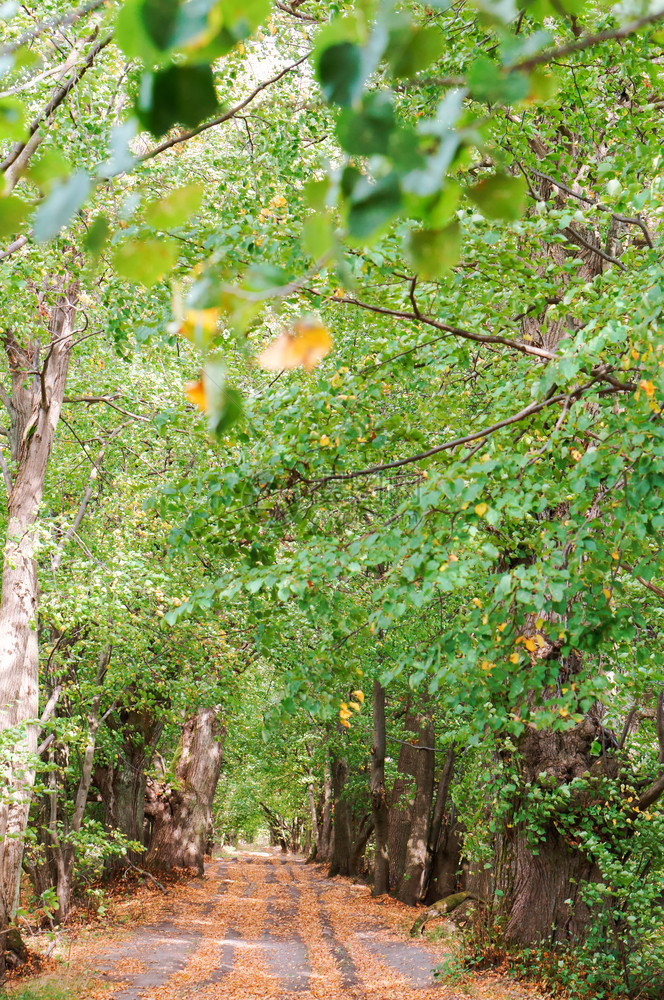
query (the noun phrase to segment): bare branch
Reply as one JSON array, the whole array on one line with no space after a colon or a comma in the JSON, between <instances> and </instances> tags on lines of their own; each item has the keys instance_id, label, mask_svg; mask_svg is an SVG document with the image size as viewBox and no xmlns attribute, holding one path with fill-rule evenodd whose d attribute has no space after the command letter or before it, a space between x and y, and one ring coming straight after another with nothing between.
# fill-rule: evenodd
<instances>
[{"instance_id":1,"label":"bare branch","mask_svg":"<svg viewBox=\"0 0 664 1000\"><path fill-rule=\"evenodd\" d=\"M27 244L29 237L26 235L22 235L12 242L4 251L0 252L0 261L2 261Z\"/></svg>"},{"instance_id":2,"label":"bare branch","mask_svg":"<svg viewBox=\"0 0 664 1000\"><path fill-rule=\"evenodd\" d=\"M44 725L52 716L60 696L62 689L61 685L57 685L54 689L48 701L47 702L40 719L41 725Z\"/></svg>"}]
</instances>

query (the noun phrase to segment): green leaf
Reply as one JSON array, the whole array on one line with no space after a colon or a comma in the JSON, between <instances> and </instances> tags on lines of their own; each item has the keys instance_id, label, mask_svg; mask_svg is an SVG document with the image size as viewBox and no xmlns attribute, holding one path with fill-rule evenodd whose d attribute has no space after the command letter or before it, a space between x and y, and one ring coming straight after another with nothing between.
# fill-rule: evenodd
<instances>
[{"instance_id":1,"label":"green leaf","mask_svg":"<svg viewBox=\"0 0 664 1000\"><path fill-rule=\"evenodd\" d=\"M67 225L74 215L84 204L93 185L88 174L82 171L77 171L65 181L56 185L51 193L39 207L36 212L33 224L33 234L36 241L40 242L53 238L63 227Z\"/></svg>"},{"instance_id":2,"label":"green leaf","mask_svg":"<svg viewBox=\"0 0 664 1000\"><path fill-rule=\"evenodd\" d=\"M98 215L86 233L84 241L86 251L95 265L98 261L102 251L107 242L110 235L110 228L107 218L103 215Z\"/></svg>"},{"instance_id":3,"label":"green leaf","mask_svg":"<svg viewBox=\"0 0 664 1000\"><path fill-rule=\"evenodd\" d=\"M272 7L270 0L221 0L218 6L223 18L224 25L235 32L242 31L246 38L270 13Z\"/></svg>"},{"instance_id":4,"label":"green leaf","mask_svg":"<svg viewBox=\"0 0 664 1000\"><path fill-rule=\"evenodd\" d=\"M468 77L468 86L473 96L476 100L509 105L521 100L528 96L530 87L528 79L524 74L514 72L509 74L503 73L498 65L485 58L481 57L474 61Z\"/></svg>"},{"instance_id":5,"label":"green leaf","mask_svg":"<svg viewBox=\"0 0 664 1000\"><path fill-rule=\"evenodd\" d=\"M390 73L397 78L412 77L419 71L425 69L442 56L447 44L446 35L437 27L428 27L418 30L405 31L401 29L390 34L390 43L387 49L387 55Z\"/></svg>"},{"instance_id":6,"label":"green leaf","mask_svg":"<svg viewBox=\"0 0 664 1000\"><path fill-rule=\"evenodd\" d=\"M242 416L242 397L239 391L227 385L225 364L218 360L211 360L205 366L202 378L205 391L206 405L206 410L209 420L210 432L219 435L223 433Z\"/></svg>"},{"instance_id":7,"label":"green leaf","mask_svg":"<svg viewBox=\"0 0 664 1000\"><path fill-rule=\"evenodd\" d=\"M137 113L140 121L155 137L161 136L177 124L192 128L212 116L219 107L215 88L212 68L208 65L181 66L176 64L153 74L144 74Z\"/></svg>"},{"instance_id":8,"label":"green leaf","mask_svg":"<svg viewBox=\"0 0 664 1000\"><path fill-rule=\"evenodd\" d=\"M179 0L143 0L140 9L140 16L148 36L157 48L162 51L167 50L170 46L177 20L180 4Z\"/></svg>"},{"instance_id":9,"label":"green leaf","mask_svg":"<svg viewBox=\"0 0 664 1000\"><path fill-rule=\"evenodd\" d=\"M173 191L165 197L147 206L145 210L146 221L156 229L167 229L180 226L187 223L200 206L204 192L203 186L199 184L191 184Z\"/></svg>"},{"instance_id":10,"label":"green leaf","mask_svg":"<svg viewBox=\"0 0 664 1000\"><path fill-rule=\"evenodd\" d=\"M390 98L385 94L368 94L364 99L362 108L358 111L348 110L341 111L336 129L337 136L343 148L352 155L368 156L387 153L391 134L395 126L394 112Z\"/></svg>"},{"instance_id":11,"label":"green leaf","mask_svg":"<svg viewBox=\"0 0 664 1000\"><path fill-rule=\"evenodd\" d=\"M485 218L512 221L518 219L524 212L527 187L524 178L502 174L498 174L483 180L467 192L472 201L477 205Z\"/></svg>"},{"instance_id":12,"label":"green leaf","mask_svg":"<svg viewBox=\"0 0 664 1000\"><path fill-rule=\"evenodd\" d=\"M364 80L362 54L360 49L356 44L349 42L342 42L328 47L322 52L317 67L317 76L326 100L330 103L349 107L360 94Z\"/></svg>"},{"instance_id":13,"label":"green leaf","mask_svg":"<svg viewBox=\"0 0 664 1000\"><path fill-rule=\"evenodd\" d=\"M303 246L307 254L315 260L319 259L335 245L334 230L331 220L324 214L317 213L310 216L303 225Z\"/></svg>"},{"instance_id":14,"label":"green leaf","mask_svg":"<svg viewBox=\"0 0 664 1000\"><path fill-rule=\"evenodd\" d=\"M114 30L114 41L121 49L129 59L138 58L148 67L153 66L163 59L163 52L150 36L143 14L144 0L125 0L118 13Z\"/></svg>"},{"instance_id":15,"label":"green leaf","mask_svg":"<svg viewBox=\"0 0 664 1000\"><path fill-rule=\"evenodd\" d=\"M177 258L178 246L175 241L149 238L128 242L118 247L113 254L113 262L118 274L135 284L140 284L149 288L158 282L173 266Z\"/></svg>"},{"instance_id":16,"label":"green leaf","mask_svg":"<svg viewBox=\"0 0 664 1000\"><path fill-rule=\"evenodd\" d=\"M21 101L14 97L7 97L0 100L0 139L20 140L24 135L25 130L24 117L24 107Z\"/></svg>"},{"instance_id":17,"label":"green leaf","mask_svg":"<svg viewBox=\"0 0 664 1000\"><path fill-rule=\"evenodd\" d=\"M49 192L57 182L70 175L72 171L70 163L59 150L53 148L48 150L41 156L30 161L26 176L44 192Z\"/></svg>"},{"instance_id":18,"label":"green leaf","mask_svg":"<svg viewBox=\"0 0 664 1000\"><path fill-rule=\"evenodd\" d=\"M402 203L402 199L398 177L394 171L375 183L371 183L363 176L353 189L348 219L349 234L356 239L363 241L374 235L397 215Z\"/></svg>"},{"instance_id":19,"label":"green leaf","mask_svg":"<svg viewBox=\"0 0 664 1000\"><path fill-rule=\"evenodd\" d=\"M507 24L517 16L517 9L514 0L473 0L473 5L488 16L490 20L500 22Z\"/></svg>"},{"instance_id":20,"label":"green leaf","mask_svg":"<svg viewBox=\"0 0 664 1000\"><path fill-rule=\"evenodd\" d=\"M455 221L442 230L418 230L410 233L406 247L407 256L416 273L423 278L435 279L440 277L458 262L461 250L461 233L459 224Z\"/></svg>"},{"instance_id":21,"label":"green leaf","mask_svg":"<svg viewBox=\"0 0 664 1000\"><path fill-rule=\"evenodd\" d=\"M31 207L20 199L12 195L0 198L0 237L5 237L13 235L16 233Z\"/></svg>"}]
</instances>

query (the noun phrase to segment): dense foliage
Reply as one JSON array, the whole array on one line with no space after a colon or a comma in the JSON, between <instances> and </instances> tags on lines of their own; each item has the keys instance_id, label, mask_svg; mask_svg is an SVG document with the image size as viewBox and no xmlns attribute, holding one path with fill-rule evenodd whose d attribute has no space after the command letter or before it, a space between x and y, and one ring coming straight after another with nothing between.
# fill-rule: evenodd
<instances>
[{"instance_id":1,"label":"dense foliage","mask_svg":"<svg viewBox=\"0 0 664 1000\"><path fill-rule=\"evenodd\" d=\"M95 0L76 9L52 0L37 7L2 4L0 123L5 187L0 201L5 423L0 453L6 495L4 572L0 604L1 934L15 913L21 863L50 914L64 922L87 877L122 864L201 864L213 815L218 839L268 835L285 848L304 846L343 874L373 871L377 885L414 904L466 890L479 911L471 944L483 958L509 950L516 970L544 974L581 997L662 995L664 680L661 667L664 341L662 334L662 11L656 4L493 0L424 3L237 0ZM174 852L176 826L189 848Z\"/></svg>"}]
</instances>

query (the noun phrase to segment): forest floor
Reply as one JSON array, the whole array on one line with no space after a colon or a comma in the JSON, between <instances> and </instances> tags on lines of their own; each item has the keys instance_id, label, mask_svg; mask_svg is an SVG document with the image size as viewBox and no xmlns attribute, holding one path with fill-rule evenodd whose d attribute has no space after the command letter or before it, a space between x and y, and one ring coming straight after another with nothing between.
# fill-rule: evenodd
<instances>
[{"instance_id":1,"label":"forest floor","mask_svg":"<svg viewBox=\"0 0 664 1000\"><path fill-rule=\"evenodd\" d=\"M528 1000L541 1000L543 994L494 972L434 979L432 969L450 959L454 950L453 938L416 943L408 935L415 911L391 899L372 900L368 887L343 878L327 879L323 868L269 851L243 851L211 861L203 878L168 886L166 893L145 884L128 898L112 903L113 920L104 925L82 927L62 936L49 969L27 984L25 978L8 987L9 996L84 998L88 1000L267 1000Z\"/></svg>"}]
</instances>

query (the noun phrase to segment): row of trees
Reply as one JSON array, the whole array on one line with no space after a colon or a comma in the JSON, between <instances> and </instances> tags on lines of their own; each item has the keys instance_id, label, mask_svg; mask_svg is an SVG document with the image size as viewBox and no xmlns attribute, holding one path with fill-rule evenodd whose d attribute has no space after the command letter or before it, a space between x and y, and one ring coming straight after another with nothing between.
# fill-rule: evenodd
<instances>
[{"instance_id":1,"label":"row of trees","mask_svg":"<svg viewBox=\"0 0 664 1000\"><path fill-rule=\"evenodd\" d=\"M307 841L333 872L359 872L369 851L377 893L391 888L404 902L430 901L462 888L483 900L486 934L507 944L576 949L591 988L657 996L661 983L664 715L660 658L662 481L661 194L661 10L646 5L567 2L348 3L139 0L68 7L52 0L38 10L7 8L0 118L5 186L1 200L5 425L0 465L7 490L0 623L0 830L0 935L15 913L23 861L40 893L55 884L64 919L74 880L114 860L200 864L223 748L226 757L216 812L227 832L269 827L276 842Z\"/></svg>"}]
</instances>

